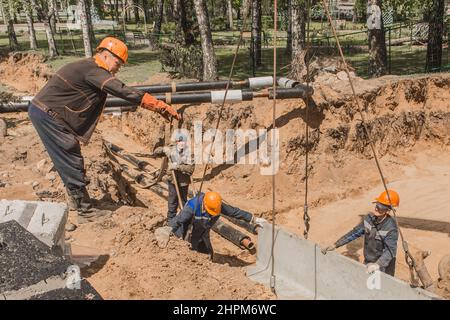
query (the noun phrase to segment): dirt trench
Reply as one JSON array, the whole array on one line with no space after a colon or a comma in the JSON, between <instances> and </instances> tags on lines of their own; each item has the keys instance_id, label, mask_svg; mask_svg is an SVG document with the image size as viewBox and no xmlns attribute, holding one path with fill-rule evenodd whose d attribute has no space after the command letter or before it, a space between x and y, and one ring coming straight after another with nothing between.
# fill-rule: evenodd
<instances>
[{"instance_id":1,"label":"dirt trench","mask_svg":"<svg viewBox=\"0 0 450 320\"><path fill-rule=\"evenodd\" d=\"M105 298L140 299L144 298L191 299L270 299L274 297L270 290L252 282L245 275L245 267L255 262L256 257L213 234L213 243L218 256L213 263L202 255L191 251L186 242L174 238L164 250L156 246L153 230L164 223L166 204L165 200L148 191L131 186L131 191L141 202L131 206L129 200L120 193L120 181L113 173L112 167L101 146L101 138L107 138L129 151L148 153L168 139L170 127L152 112L138 110L134 113L123 114L120 119L108 116L103 118L90 144L82 148L89 181L88 190L95 199L115 210L111 218L100 222L79 226L74 232L68 233L68 242L72 244L74 253L82 254L87 252L100 258L82 272ZM301 235L302 212L305 176L305 149L309 151L309 198L311 210L320 209L340 201L351 201L379 185L380 181L360 118L349 91L347 82L332 76L332 81L316 81L313 104L308 111L309 140L307 144L305 135L306 111L305 102L293 100L278 101L276 126L280 131L280 167L276 179L276 197L277 223ZM355 79L358 95L367 123L388 182L404 179L418 172L425 178L429 173L423 167L450 168L445 160L440 161L450 150L450 74L413 78L389 77L372 80ZM8 135L0 143L0 190L2 198L11 199L65 201L64 187L56 173L34 129L25 114L7 115ZM271 219L271 176L261 176L258 165L238 165L218 164L207 171L204 188L220 191L227 201L259 216ZM252 101L233 104L225 109L220 129L271 129L272 101L259 99ZM183 128L193 131L195 121L202 121L203 133L215 125L218 105L201 104L176 106L184 115ZM41 67L23 72L23 81L1 81L8 86L21 90L17 85L24 85L23 90L32 95L44 83L47 76L39 61L35 63ZM327 223L334 228L328 233L335 236L349 229L348 220L328 222L313 214L314 240L322 244ZM445 227L439 231L410 232L423 247L432 243L439 255L445 251ZM0 64L1 73L12 79L12 71ZM201 177L203 166L197 165L194 175L196 182ZM407 281L406 271L399 265L399 277ZM32 66L35 58L31 56L20 59L26 62L29 58ZM75 213L71 211L70 220L75 222Z\"/></svg>"}]
</instances>

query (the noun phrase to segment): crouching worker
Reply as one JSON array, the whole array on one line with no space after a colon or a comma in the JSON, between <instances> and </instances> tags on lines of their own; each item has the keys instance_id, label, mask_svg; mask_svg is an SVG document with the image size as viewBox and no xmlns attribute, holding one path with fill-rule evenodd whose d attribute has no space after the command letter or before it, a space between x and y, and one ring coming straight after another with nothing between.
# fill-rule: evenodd
<instances>
[{"instance_id":1,"label":"crouching worker","mask_svg":"<svg viewBox=\"0 0 450 320\"><path fill-rule=\"evenodd\" d=\"M172 233L181 238L185 238L188 228L192 223L191 245L193 250L210 255L210 259L213 260L213 250L210 239L210 230L214 224L219 218L221 214L254 223L261 227L266 220L262 218L254 217L251 213L229 205L223 202L219 193L215 192L207 192L206 194L202 193L188 201L182 210L172 221L171 225L172 229Z\"/></svg>"},{"instance_id":2,"label":"crouching worker","mask_svg":"<svg viewBox=\"0 0 450 320\"><path fill-rule=\"evenodd\" d=\"M174 144L164 147L160 147L156 148L153 154L156 157L162 157L166 156L169 160L168 171L166 175L161 179L167 182L168 186L168 205L167 220L169 224L176 215L180 200L177 193L176 184L178 184L178 188L180 195L182 204L187 202L188 191L191 179L195 166L190 159L190 155L186 146L187 138L183 133L177 133Z\"/></svg>"},{"instance_id":3,"label":"crouching worker","mask_svg":"<svg viewBox=\"0 0 450 320\"><path fill-rule=\"evenodd\" d=\"M334 244L322 250L323 254L345 245L354 240L364 235L364 264L366 264L368 273L372 273L379 270L388 274L394 277L395 269L398 234L398 228L396 222L388 213L392 210L391 203L395 207L399 206L399 196L394 190L388 190L391 204L388 197L385 191L379 197L375 199L375 210L364 217L363 221L353 229L342 237Z\"/></svg>"}]
</instances>

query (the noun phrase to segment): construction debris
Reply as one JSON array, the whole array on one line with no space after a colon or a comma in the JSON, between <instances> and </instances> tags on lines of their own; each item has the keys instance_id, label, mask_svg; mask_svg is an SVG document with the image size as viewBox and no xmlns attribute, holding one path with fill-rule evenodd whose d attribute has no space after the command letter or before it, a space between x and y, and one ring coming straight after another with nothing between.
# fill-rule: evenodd
<instances>
[{"instance_id":1,"label":"construction debris","mask_svg":"<svg viewBox=\"0 0 450 320\"><path fill-rule=\"evenodd\" d=\"M102 298L88 281L81 278L79 266L73 265L61 256L57 255L45 244L40 241L18 223L13 220L8 222L0 223L0 300L98 300Z\"/></svg>"}]
</instances>

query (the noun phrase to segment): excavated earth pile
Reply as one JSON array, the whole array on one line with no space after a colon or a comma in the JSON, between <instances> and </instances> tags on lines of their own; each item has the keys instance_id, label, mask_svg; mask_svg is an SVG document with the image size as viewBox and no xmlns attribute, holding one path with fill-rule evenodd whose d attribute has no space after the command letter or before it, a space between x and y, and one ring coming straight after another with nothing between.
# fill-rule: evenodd
<instances>
[{"instance_id":1,"label":"excavated earth pile","mask_svg":"<svg viewBox=\"0 0 450 320\"><path fill-rule=\"evenodd\" d=\"M205 256L191 251L186 242L172 238L165 249L158 248L154 234L155 227L163 226L167 208L167 201L147 190L142 190L117 173L102 147L102 137L131 152L149 153L169 138L169 125L162 122L160 117L144 109L124 114L119 118L107 116L102 119L89 145L83 146L90 193L98 202L115 212L111 217L95 223L84 224L68 234L67 242L71 244L74 258L87 262L81 272L104 298L233 299L274 299L270 290L250 281L245 275L244 267L255 262L255 256L246 250L240 249L213 233L213 245L217 254L213 263ZM276 197L277 223L294 232L303 234L302 208L304 203L305 149L309 150L309 202L312 219L311 240L324 244L350 230L360 217L341 213L338 218L331 208L322 214L319 210L340 201L347 201L350 208L353 200L380 186L379 176L346 80L337 72L319 72L313 85L315 92L308 114L309 140L307 145L305 133L306 108L303 100L286 100L277 102L276 124L280 134L280 166L276 178ZM424 77L408 78L389 76L373 80L364 80L354 77L355 87L388 182L396 182L411 178L432 179L431 173L439 172L441 181L450 168L450 73ZM64 188L26 114L1 115L7 122L8 135L0 140L0 198L11 199L65 201ZM204 189L218 190L228 202L270 220L272 208L271 176L260 175L260 166L248 164L216 164L207 173ZM272 129L272 100L258 99L253 101L236 103L226 107L220 129ZM448 241L450 221L445 220L445 207L436 208L436 214L424 218L438 220L439 230L406 229L405 234L413 244L431 250L433 255L425 261L433 279L437 279L437 260L450 252ZM203 133L215 126L218 105L202 104L176 106L183 114L183 127L193 132L196 121L201 121ZM32 95L46 81L45 68L39 61L36 68L24 72L28 88L20 88L6 77L9 73L7 63L0 63L3 84ZM400 256L397 277L408 280L408 271ZM346 248L357 259L361 249L360 242ZM203 171L203 165L198 164L193 178L197 182ZM158 82L170 82L164 76L158 75ZM445 281L440 281L441 292L446 292ZM71 211L69 220L76 223L75 213ZM441 184L450 191L450 182ZM37 76L40 80L30 81L30 76ZM30 55L20 60L33 59Z\"/></svg>"}]
</instances>

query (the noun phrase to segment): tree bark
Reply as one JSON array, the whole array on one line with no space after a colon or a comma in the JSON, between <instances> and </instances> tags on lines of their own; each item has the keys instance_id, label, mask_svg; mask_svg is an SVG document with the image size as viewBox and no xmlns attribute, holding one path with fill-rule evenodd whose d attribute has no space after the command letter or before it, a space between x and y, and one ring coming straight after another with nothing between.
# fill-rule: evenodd
<instances>
[{"instance_id":1,"label":"tree bark","mask_svg":"<svg viewBox=\"0 0 450 320\"><path fill-rule=\"evenodd\" d=\"M142 0L143 7L145 19L146 19L147 23L149 22L149 9L148 0Z\"/></svg>"},{"instance_id":2,"label":"tree bark","mask_svg":"<svg viewBox=\"0 0 450 320\"><path fill-rule=\"evenodd\" d=\"M51 28L53 33L55 34L57 30L56 29L56 9L54 0L48 0L48 13L50 26Z\"/></svg>"},{"instance_id":3,"label":"tree bark","mask_svg":"<svg viewBox=\"0 0 450 320\"><path fill-rule=\"evenodd\" d=\"M290 56L292 56L292 2L296 0L287 0L287 9L286 7L288 17L287 22L288 20L287 27L287 36L286 49L286 53Z\"/></svg>"},{"instance_id":4,"label":"tree bark","mask_svg":"<svg viewBox=\"0 0 450 320\"><path fill-rule=\"evenodd\" d=\"M44 28L46 33L48 45L49 54L50 58L52 58L59 55L56 45L53 31L50 25L50 19L48 11L40 5L42 4L41 2L39 6L36 0L30 0L31 5L34 10L35 10L37 14L42 20L44 24Z\"/></svg>"},{"instance_id":5,"label":"tree bark","mask_svg":"<svg viewBox=\"0 0 450 320\"><path fill-rule=\"evenodd\" d=\"M92 20L91 9L94 5L93 0L85 0L86 10L86 15L88 24L87 24L89 33L89 37L91 44L92 49L95 46L96 42Z\"/></svg>"},{"instance_id":6,"label":"tree bark","mask_svg":"<svg viewBox=\"0 0 450 320\"><path fill-rule=\"evenodd\" d=\"M11 50L15 50L19 49L19 45L17 39L17 38L14 27L13 18L13 5L12 0L8 0L7 4L9 8L5 8L5 4L3 2L3 12L5 19L7 22L7 30L9 42L9 45Z\"/></svg>"},{"instance_id":7,"label":"tree bark","mask_svg":"<svg viewBox=\"0 0 450 320\"><path fill-rule=\"evenodd\" d=\"M305 47L306 41L306 22L308 14L305 1L299 0L292 0L290 8L291 8L291 16L290 18L292 27L291 30L291 72L295 79L303 79L305 73L306 57Z\"/></svg>"},{"instance_id":8,"label":"tree bark","mask_svg":"<svg viewBox=\"0 0 450 320\"><path fill-rule=\"evenodd\" d=\"M86 57L92 57L92 49L88 21L87 12L86 1L84 0L78 0L78 8L80 16L81 27L82 31L84 48Z\"/></svg>"},{"instance_id":9,"label":"tree bark","mask_svg":"<svg viewBox=\"0 0 450 320\"><path fill-rule=\"evenodd\" d=\"M441 68L442 58L442 41L444 29L444 16L445 0L433 0L432 9L429 24L429 28L427 49L426 64L426 71L428 72L435 71Z\"/></svg>"},{"instance_id":10,"label":"tree bark","mask_svg":"<svg viewBox=\"0 0 450 320\"><path fill-rule=\"evenodd\" d=\"M261 38L261 0L252 0L252 45L251 47L253 64L255 68L262 66L261 59L261 43L262 45Z\"/></svg>"},{"instance_id":11,"label":"tree bark","mask_svg":"<svg viewBox=\"0 0 450 320\"><path fill-rule=\"evenodd\" d=\"M0 12L1 12L4 25L7 25L7 21L4 11L4 7L3 0L0 0Z\"/></svg>"},{"instance_id":12,"label":"tree bark","mask_svg":"<svg viewBox=\"0 0 450 320\"><path fill-rule=\"evenodd\" d=\"M186 11L186 5L189 5L188 1L178 0L173 0L173 14L176 26L176 41L180 44L185 45L189 45L193 43L195 39L194 38L189 27L189 22L187 18Z\"/></svg>"},{"instance_id":13,"label":"tree bark","mask_svg":"<svg viewBox=\"0 0 450 320\"><path fill-rule=\"evenodd\" d=\"M232 2L231 0L227 0L228 17L229 25L229 29L232 30L234 29L233 18L233 11Z\"/></svg>"},{"instance_id":14,"label":"tree bark","mask_svg":"<svg viewBox=\"0 0 450 320\"><path fill-rule=\"evenodd\" d=\"M378 6L379 10L376 15L380 17L375 18L375 13L369 11L372 10L369 1L368 5L368 20L378 20L377 27L373 28L369 28L368 35L369 57L369 68L368 72L371 77L379 77L387 73L387 55L385 39L385 35L382 17L382 13L381 9L382 5L382 0L372 0L372 3L377 6Z\"/></svg>"},{"instance_id":15,"label":"tree bark","mask_svg":"<svg viewBox=\"0 0 450 320\"><path fill-rule=\"evenodd\" d=\"M218 79L217 67L217 63L213 45L208 13L206 4L206 0L194 0L195 9L201 37L201 43L203 54L203 81L214 80Z\"/></svg>"},{"instance_id":16,"label":"tree bark","mask_svg":"<svg viewBox=\"0 0 450 320\"><path fill-rule=\"evenodd\" d=\"M140 22L139 10L136 6L139 4L137 0L133 0L132 3L134 5L133 7L135 22L136 23Z\"/></svg>"},{"instance_id":17,"label":"tree bark","mask_svg":"<svg viewBox=\"0 0 450 320\"><path fill-rule=\"evenodd\" d=\"M291 38L292 36L291 43L292 47L291 51L293 57L303 50L305 46L306 30L306 24L307 14L305 5L304 1L292 0L291 11L291 21L292 27L291 34L292 32Z\"/></svg>"},{"instance_id":18,"label":"tree bark","mask_svg":"<svg viewBox=\"0 0 450 320\"><path fill-rule=\"evenodd\" d=\"M158 47L159 43L159 39L161 31L161 27L163 18L164 10L164 0L156 0L156 12L153 30L152 31L152 35L150 41L150 45L155 49Z\"/></svg>"},{"instance_id":19,"label":"tree bark","mask_svg":"<svg viewBox=\"0 0 450 320\"><path fill-rule=\"evenodd\" d=\"M118 23L120 23L119 16L119 0L114 0L114 20Z\"/></svg>"},{"instance_id":20,"label":"tree bark","mask_svg":"<svg viewBox=\"0 0 450 320\"><path fill-rule=\"evenodd\" d=\"M36 50L37 48L37 44L36 35L34 27L34 23L32 14L32 10L31 5L27 2L29 1L22 0L22 3L24 10L26 18L27 26L29 35L30 47L31 50Z\"/></svg>"}]
</instances>

